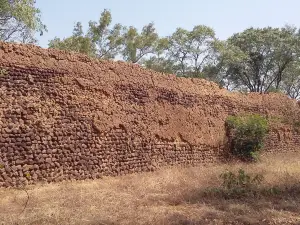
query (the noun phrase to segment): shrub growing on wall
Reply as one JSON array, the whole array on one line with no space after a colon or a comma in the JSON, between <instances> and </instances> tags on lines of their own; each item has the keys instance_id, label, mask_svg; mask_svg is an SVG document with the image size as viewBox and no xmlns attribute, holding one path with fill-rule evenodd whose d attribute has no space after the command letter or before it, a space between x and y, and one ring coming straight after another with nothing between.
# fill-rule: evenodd
<instances>
[{"instance_id":1,"label":"shrub growing on wall","mask_svg":"<svg viewBox=\"0 0 300 225\"><path fill-rule=\"evenodd\" d=\"M226 126L229 131L229 135L230 147L233 154L239 157L244 160L256 160L258 153L262 148L264 143L264 139L268 131L268 121L263 117L259 115L248 115L246 116L229 116L226 121Z\"/></svg>"}]
</instances>

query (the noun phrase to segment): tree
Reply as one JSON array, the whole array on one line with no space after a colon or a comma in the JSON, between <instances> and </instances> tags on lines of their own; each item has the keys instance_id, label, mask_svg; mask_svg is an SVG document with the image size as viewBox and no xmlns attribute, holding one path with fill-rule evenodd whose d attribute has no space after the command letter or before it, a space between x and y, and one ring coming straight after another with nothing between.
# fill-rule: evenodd
<instances>
[{"instance_id":1,"label":"tree","mask_svg":"<svg viewBox=\"0 0 300 225\"><path fill-rule=\"evenodd\" d=\"M112 21L112 17L110 11L106 10L104 10L101 14L101 16L98 23L94 21L90 21L89 24L89 29L87 35L95 45L96 49L96 56L99 58L115 58L116 55L121 51L123 43L123 36L122 36L124 28L121 24L117 24L112 27L114 28L110 28L111 23Z\"/></svg>"},{"instance_id":2,"label":"tree","mask_svg":"<svg viewBox=\"0 0 300 225\"><path fill-rule=\"evenodd\" d=\"M124 36L124 43L123 58L127 61L134 63L137 63L142 60L142 58L147 56L151 54L155 54L157 50L157 48L159 37L156 31L153 23L149 23L148 25L144 26L141 32L142 33L138 33L137 29L131 26L132 27L127 28L125 33Z\"/></svg>"},{"instance_id":3,"label":"tree","mask_svg":"<svg viewBox=\"0 0 300 225\"><path fill-rule=\"evenodd\" d=\"M90 21L88 30L85 35L83 31L82 24L78 22L75 26L73 30L73 35L69 37L62 40L58 38L53 39L49 43L49 47L58 49L78 52L86 54L93 57L111 59L115 58L120 52L123 44L123 38L122 33L124 28L120 24L116 24L112 29L110 27L112 20L111 14L108 10L104 10L101 14L98 22Z\"/></svg>"},{"instance_id":4,"label":"tree","mask_svg":"<svg viewBox=\"0 0 300 225\"><path fill-rule=\"evenodd\" d=\"M40 10L34 6L35 2L34 0L0 0L0 40L5 41L19 41L25 43L33 43L37 41L34 38L35 32L39 32L41 36L45 30L46 32L46 26L42 23L40 18L41 14Z\"/></svg>"},{"instance_id":5,"label":"tree","mask_svg":"<svg viewBox=\"0 0 300 225\"><path fill-rule=\"evenodd\" d=\"M175 64L176 63L169 59L165 59L164 57L151 56L149 59L143 60L141 64L147 68L155 71L170 74L172 74L179 69L177 67Z\"/></svg>"},{"instance_id":6,"label":"tree","mask_svg":"<svg viewBox=\"0 0 300 225\"><path fill-rule=\"evenodd\" d=\"M241 57L235 57L232 59L226 60L226 78L238 88L246 88L251 92L267 93L269 89L279 90L281 84L286 73L285 72L295 61L299 60L299 37L297 37L295 28L287 27L281 29L268 27L267 28L259 29L250 28L241 33L235 34L227 40L227 45L233 47Z\"/></svg>"},{"instance_id":7,"label":"tree","mask_svg":"<svg viewBox=\"0 0 300 225\"><path fill-rule=\"evenodd\" d=\"M83 32L81 23L78 22L75 26L73 30L73 35L70 37L66 38L62 40L61 39L56 37L48 43L49 48L54 48L62 50L71 51L82 53L86 54L92 57L96 55L95 45L94 44L91 40L91 39L85 36Z\"/></svg>"},{"instance_id":8,"label":"tree","mask_svg":"<svg viewBox=\"0 0 300 225\"><path fill-rule=\"evenodd\" d=\"M213 50L214 42L216 41L215 36L215 32L210 28L206 26L200 25L194 27L192 31L184 30L186 29L179 28L169 37L170 47L169 46L168 56L174 61L179 68L177 72L178 75L184 76L203 77L202 71L206 64L208 64L211 59L212 61L213 54Z\"/></svg>"},{"instance_id":9,"label":"tree","mask_svg":"<svg viewBox=\"0 0 300 225\"><path fill-rule=\"evenodd\" d=\"M167 51L169 47L170 43L168 38L159 38L155 44L155 48L154 51L149 58L143 58L140 62L143 66L149 69L155 70L155 71L164 73L173 74L179 69L178 67L173 60L167 57Z\"/></svg>"},{"instance_id":10,"label":"tree","mask_svg":"<svg viewBox=\"0 0 300 225\"><path fill-rule=\"evenodd\" d=\"M204 75L205 79L218 83L220 86L229 90L240 89L241 84L237 80L228 79L229 75L228 70L229 65L233 62L237 63L235 64L243 63L243 60L247 59L247 56L239 48L235 46L230 44L229 42L225 41L216 40L213 44L214 45L213 50L213 54L214 56L212 61L204 67L202 72Z\"/></svg>"},{"instance_id":11,"label":"tree","mask_svg":"<svg viewBox=\"0 0 300 225\"><path fill-rule=\"evenodd\" d=\"M285 94L286 94L290 97L295 99L299 99L300 97L300 62L296 62L298 63L294 63L285 71L285 75L284 78L282 82L281 88Z\"/></svg>"}]
</instances>

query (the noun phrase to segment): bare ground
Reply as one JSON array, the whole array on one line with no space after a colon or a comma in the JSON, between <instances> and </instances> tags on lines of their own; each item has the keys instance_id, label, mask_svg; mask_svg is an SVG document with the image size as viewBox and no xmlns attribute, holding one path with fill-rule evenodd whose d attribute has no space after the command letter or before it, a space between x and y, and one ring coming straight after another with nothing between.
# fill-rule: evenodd
<instances>
[{"instance_id":1,"label":"bare ground","mask_svg":"<svg viewBox=\"0 0 300 225\"><path fill-rule=\"evenodd\" d=\"M237 163L185 168L169 168L151 173L134 174L115 178L109 177L92 181L77 181L52 184L39 184L35 186L26 187L30 197L24 212L23 209L27 199L25 191L13 189L0 189L0 224L29 224L33 225L52 224L91 224L95 225L106 224L170 224L181 225L204 224L300 224L300 153L292 153L263 157L261 162L253 164L247 164ZM266 188L277 186L281 189L281 194L228 199L218 196L206 196L202 194L207 188L220 186L221 182L219 175L227 169L235 171L242 167L246 172L257 174L263 174L265 179L262 185Z\"/></svg>"}]
</instances>

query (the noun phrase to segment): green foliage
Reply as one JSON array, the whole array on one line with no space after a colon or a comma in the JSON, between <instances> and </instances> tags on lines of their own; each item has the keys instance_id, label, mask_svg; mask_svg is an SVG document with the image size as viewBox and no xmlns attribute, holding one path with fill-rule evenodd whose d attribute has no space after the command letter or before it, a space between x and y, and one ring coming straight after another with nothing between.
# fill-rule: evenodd
<instances>
[{"instance_id":1,"label":"green foliage","mask_svg":"<svg viewBox=\"0 0 300 225\"><path fill-rule=\"evenodd\" d=\"M230 171L226 171L219 176L222 180L222 188L224 193L229 196L243 196L251 194L254 194L254 190L255 192L263 180L263 176L259 174L253 175L247 174L244 170L240 169L239 169L238 173L235 173Z\"/></svg>"},{"instance_id":2,"label":"green foliage","mask_svg":"<svg viewBox=\"0 0 300 225\"><path fill-rule=\"evenodd\" d=\"M246 116L229 116L226 121L226 125L229 131L230 147L233 154L239 157L244 160L257 160L258 154L262 147L263 147L264 139L268 131L268 123L267 119L259 115L250 115Z\"/></svg>"},{"instance_id":3,"label":"green foliage","mask_svg":"<svg viewBox=\"0 0 300 225\"><path fill-rule=\"evenodd\" d=\"M213 55L214 42L216 41L214 29L203 25L199 25L194 27L192 31L189 31L182 28L178 28L169 38L169 45L167 55L171 59L176 63L178 69L175 73L182 76L202 77L202 71L205 66L206 65L212 62Z\"/></svg>"},{"instance_id":4,"label":"green foliage","mask_svg":"<svg viewBox=\"0 0 300 225\"><path fill-rule=\"evenodd\" d=\"M47 32L46 26L42 23L40 18L41 14L40 10L34 6L36 1L32 0L16 0L12 1L6 0L0 0L0 40L7 41L20 41L24 43L30 43L35 42L34 35L35 32L39 32L41 36L45 30Z\"/></svg>"},{"instance_id":5,"label":"green foliage","mask_svg":"<svg viewBox=\"0 0 300 225\"><path fill-rule=\"evenodd\" d=\"M275 28L268 27L260 29L250 28L240 33L235 34L227 40L227 46L234 48L233 52L238 52L232 58L232 54L228 54L228 50L220 53L224 59L223 65L225 69L226 79L231 83L235 84L235 88L246 87L251 92L255 92L266 93L271 88L279 90L280 86L287 75L286 71L296 62L299 61L299 36L296 35L296 28L291 27Z\"/></svg>"},{"instance_id":6,"label":"green foliage","mask_svg":"<svg viewBox=\"0 0 300 225\"><path fill-rule=\"evenodd\" d=\"M218 40L213 29L204 25L195 25L192 30L177 28L174 33L166 37L160 37L153 23L146 24L140 32L135 26L126 27L119 24L112 25L112 16L109 10L104 10L98 21L90 21L87 33L83 32L81 23L77 23L73 31L73 35L64 39L56 38L49 43L49 48L55 48L83 53L93 57L108 59L122 59L129 62L138 63L147 68L166 73L174 74L187 77L202 78L218 83L222 87L247 93L251 92L268 93L273 92L286 94L295 99L300 98L300 32L295 27L287 26L280 28L267 27L263 28L250 28L235 34L226 40ZM33 0L21 0L29 2Z\"/></svg>"},{"instance_id":7,"label":"green foliage","mask_svg":"<svg viewBox=\"0 0 300 225\"><path fill-rule=\"evenodd\" d=\"M159 42L159 37L157 33L153 23L149 23L148 25L144 26L141 33L138 33L137 29L133 27L132 26L127 29L124 35L124 43L123 58L127 61L135 63L139 62L142 58L150 54L154 54L158 48Z\"/></svg>"},{"instance_id":8,"label":"green foliage","mask_svg":"<svg viewBox=\"0 0 300 225\"><path fill-rule=\"evenodd\" d=\"M219 178L221 179L221 183L219 187L210 188L205 190L204 195L207 196L221 197L227 199L242 198L251 197L272 196L281 194L282 190L277 186L271 187L266 187L262 185L264 180L263 174L251 174L240 168L237 172L233 172L228 170L220 174Z\"/></svg>"},{"instance_id":9,"label":"green foliage","mask_svg":"<svg viewBox=\"0 0 300 225\"><path fill-rule=\"evenodd\" d=\"M83 31L82 24L79 22L76 24L73 30L73 35L67 38L63 39L55 38L49 42L49 48L54 48L62 50L73 51L86 54L93 57L109 59L115 58L121 51L124 40L123 36L122 36L124 28L122 25L118 24L115 25L111 28L112 17L110 11L104 10L101 14L98 22L94 21L90 21L88 30L85 35Z\"/></svg>"},{"instance_id":10,"label":"green foliage","mask_svg":"<svg viewBox=\"0 0 300 225\"><path fill-rule=\"evenodd\" d=\"M282 83L280 87L281 90L290 97L296 99L298 99L300 96L300 61L295 61L297 62L292 63L285 71Z\"/></svg>"},{"instance_id":11,"label":"green foliage","mask_svg":"<svg viewBox=\"0 0 300 225\"><path fill-rule=\"evenodd\" d=\"M262 190L262 194L270 196L278 195L282 193L282 190L278 187L274 186L276 187L267 188L269 189L264 189Z\"/></svg>"},{"instance_id":12,"label":"green foliage","mask_svg":"<svg viewBox=\"0 0 300 225\"><path fill-rule=\"evenodd\" d=\"M173 71L176 71L176 67L175 63L172 60L168 59L160 58L153 56L148 59L141 61L142 63L146 68L154 70L158 72L168 73L169 74L173 73Z\"/></svg>"},{"instance_id":13,"label":"green foliage","mask_svg":"<svg viewBox=\"0 0 300 225\"><path fill-rule=\"evenodd\" d=\"M54 48L62 50L71 51L82 53L86 54L90 56L95 56L94 46L90 39L90 38L84 36L82 25L79 21L74 27L73 30L73 34L71 37L60 40L62 39L56 37L52 40L49 43L49 48Z\"/></svg>"},{"instance_id":14,"label":"green foliage","mask_svg":"<svg viewBox=\"0 0 300 225\"><path fill-rule=\"evenodd\" d=\"M94 53L93 45L90 39L85 37L79 36L77 37L73 36L62 40L59 38L55 38L49 42L49 48L53 48L62 50L78 52L78 53L82 53L88 55L92 57L95 56L95 51Z\"/></svg>"},{"instance_id":15,"label":"green foliage","mask_svg":"<svg viewBox=\"0 0 300 225\"><path fill-rule=\"evenodd\" d=\"M95 45L95 53L98 58L104 58L108 59L115 58L116 55L120 53L123 47L124 40L123 35L125 28L119 23L112 26L112 16L109 10L105 9L101 14L98 22L94 21L89 21L89 28L86 37L90 38L91 42Z\"/></svg>"}]
</instances>

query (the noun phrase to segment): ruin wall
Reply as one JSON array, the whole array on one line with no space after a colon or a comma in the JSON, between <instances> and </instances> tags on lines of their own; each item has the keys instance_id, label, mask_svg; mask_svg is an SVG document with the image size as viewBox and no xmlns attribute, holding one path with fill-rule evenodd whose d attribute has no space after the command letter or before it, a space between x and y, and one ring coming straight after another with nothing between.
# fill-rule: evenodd
<instances>
[{"instance_id":1,"label":"ruin wall","mask_svg":"<svg viewBox=\"0 0 300 225\"><path fill-rule=\"evenodd\" d=\"M12 44L0 42L0 186L8 187L45 181L49 182L73 179L94 179L103 176L112 176L145 171L152 171L160 167L178 165L197 165L222 161L227 153L226 142L225 120L228 116L243 113L258 113L278 121L300 121L300 108L297 102L279 94L247 94L231 93L206 80L189 78L181 78L144 69L138 65L121 62L95 60L83 55L50 49L44 49L31 45ZM290 123L273 123L264 149L268 152L286 152L299 150L300 135Z\"/></svg>"}]
</instances>

